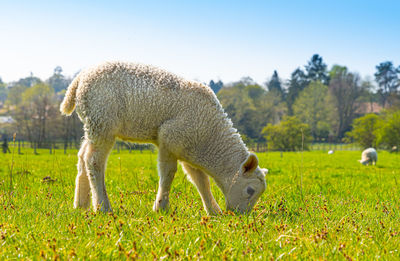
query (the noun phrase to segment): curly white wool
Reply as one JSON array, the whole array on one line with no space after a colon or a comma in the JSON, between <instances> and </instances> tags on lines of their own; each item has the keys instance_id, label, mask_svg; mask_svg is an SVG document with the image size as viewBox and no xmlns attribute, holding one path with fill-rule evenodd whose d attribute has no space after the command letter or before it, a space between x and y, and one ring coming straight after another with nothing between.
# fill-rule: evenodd
<instances>
[{"instance_id":1,"label":"curly white wool","mask_svg":"<svg viewBox=\"0 0 400 261\"><path fill-rule=\"evenodd\" d=\"M371 162L374 166L376 164L377 160L377 153L375 149L373 148L368 148L363 151L361 156L361 160L359 160L360 163L364 165L369 165Z\"/></svg>"},{"instance_id":2,"label":"curly white wool","mask_svg":"<svg viewBox=\"0 0 400 261\"><path fill-rule=\"evenodd\" d=\"M92 201L94 208L100 207L105 211L110 211L111 207L105 190L104 175L107 158L116 138L137 142L148 142L159 146L158 166L160 179L158 192L154 207L155 210L168 208L169 202L169 192L176 169L177 159L182 162L185 170L198 189L207 213L217 213L221 211L211 193L208 176L212 177L225 195L228 208L244 212L250 210L266 187L263 173L258 166L258 158L253 154L249 153L245 145L211 89L203 84L186 80L153 66L120 62L107 62L80 73L72 82L60 107L61 112L69 116L75 108L84 125L85 137L79 155L75 194L75 207L88 207L88 194L92 191ZM242 191L251 191L250 196Z\"/></svg>"}]
</instances>

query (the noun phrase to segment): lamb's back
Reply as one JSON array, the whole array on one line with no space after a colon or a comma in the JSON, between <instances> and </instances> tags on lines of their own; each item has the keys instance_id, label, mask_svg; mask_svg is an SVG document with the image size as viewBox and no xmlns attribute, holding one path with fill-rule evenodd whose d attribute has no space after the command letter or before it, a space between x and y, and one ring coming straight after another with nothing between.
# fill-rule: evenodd
<instances>
[{"instance_id":1,"label":"lamb's back","mask_svg":"<svg viewBox=\"0 0 400 261\"><path fill-rule=\"evenodd\" d=\"M173 74L152 66L147 65L128 63L115 62L106 63L83 72L77 96L77 110L84 122L113 126L115 132L123 132L118 134L128 139L134 132L136 136L132 139L150 141L156 138L159 126L168 120L178 117L187 117L192 121L203 116L202 109L210 108L217 111L222 109L215 96L209 88L199 84L185 80ZM209 117L210 112L205 113Z\"/></svg>"}]
</instances>

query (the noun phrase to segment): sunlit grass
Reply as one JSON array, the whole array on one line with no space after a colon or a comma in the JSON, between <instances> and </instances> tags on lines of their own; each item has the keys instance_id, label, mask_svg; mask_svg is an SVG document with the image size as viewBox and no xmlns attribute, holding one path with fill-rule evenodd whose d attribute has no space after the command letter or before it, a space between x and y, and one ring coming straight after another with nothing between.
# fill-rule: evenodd
<instances>
[{"instance_id":1,"label":"sunlit grass","mask_svg":"<svg viewBox=\"0 0 400 261\"><path fill-rule=\"evenodd\" d=\"M275 259L282 258L363 259L367 260L376 258L393 259L400 257L400 193L399 189L400 155L379 151L378 166L365 167L357 162L361 153L357 151L337 151L330 156L325 152L284 153L258 154L261 166L268 168L267 189L251 214L238 216L231 213L216 217L207 217L196 189L186 180L181 169L176 173L171 195L171 210L167 213L153 213L152 207L156 192L158 179L156 163L157 155L147 151L113 153L109 158L106 182L114 214L104 214L72 209L77 157L75 151L69 151L69 155L64 155L62 150L57 150L55 155L50 155L48 150L39 151L39 155L33 155L32 150L24 150L25 155L14 155L12 190L10 192L10 172L11 155L1 155L0 163L0 259L23 258L37 259L42 256L47 259L62 258L96 259L139 258L143 260L166 258L177 259ZM224 197L213 183L213 192L220 205L224 208Z\"/></svg>"}]
</instances>

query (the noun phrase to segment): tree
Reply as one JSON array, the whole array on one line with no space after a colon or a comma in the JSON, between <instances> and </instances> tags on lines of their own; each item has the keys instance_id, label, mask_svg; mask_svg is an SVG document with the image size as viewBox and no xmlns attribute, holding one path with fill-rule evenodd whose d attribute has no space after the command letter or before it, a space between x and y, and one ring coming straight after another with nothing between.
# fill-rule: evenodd
<instances>
[{"instance_id":1,"label":"tree","mask_svg":"<svg viewBox=\"0 0 400 261\"><path fill-rule=\"evenodd\" d=\"M382 116L381 126L379 129L378 142L376 142L380 145L382 145L387 148L390 149L395 146L399 147L400 145L400 110L394 110L392 111L385 111Z\"/></svg>"},{"instance_id":2,"label":"tree","mask_svg":"<svg viewBox=\"0 0 400 261\"><path fill-rule=\"evenodd\" d=\"M375 114L371 113L357 119L353 120L353 130L346 133L348 142L354 141L360 145L364 148L373 147L377 147L378 136L379 134L379 129L381 125L381 119Z\"/></svg>"},{"instance_id":3,"label":"tree","mask_svg":"<svg viewBox=\"0 0 400 261\"><path fill-rule=\"evenodd\" d=\"M389 100L390 96L392 96L392 100L396 98L397 90L400 85L400 82L398 74L400 74L400 66L396 69L391 61L381 62L377 67L376 65L377 72L374 74L376 82L378 83L379 87L378 93L380 94L381 98L381 103L384 109L388 101L390 106L392 102Z\"/></svg>"},{"instance_id":4,"label":"tree","mask_svg":"<svg viewBox=\"0 0 400 261\"><path fill-rule=\"evenodd\" d=\"M55 121L60 120L57 103L55 101L54 91L50 86L43 83L39 83L25 90L22 94L22 99L21 103L14 112L14 117L17 122L19 131L27 139L38 147L43 147L59 133L58 127L59 129L60 124L55 124ZM51 129L54 131L47 131Z\"/></svg>"},{"instance_id":5,"label":"tree","mask_svg":"<svg viewBox=\"0 0 400 261\"><path fill-rule=\"evenodd\" d=\"M251 85L256 85L256 83L251 77L247 76L243 77L242 77L239 82L235 83L238 84L242 84L246 86Z\"/></svg>"},{"instance_id":6,"label":"tree","mask_svg":"<svg viewBox=\"0 0 400 261\"><path fill-rule=\"evenodd\" d=\"M55 93L58 93L63 90L67 89L68 85L69 85L70 81L68 78L67 80L63 74L62 76L62 68L59 66L58 66L54 69L54 73L53 74L46 82L54 89Z\"/></svg>"},{"instance_id":7,"label":"tree","mask_svg":"<svg viewBox=\"0 0 400 261\"><path fill-rule=\"evenodd\" d=\"M323 61L322 57L317 54L314 54L311 59L305 67L307 75L308 80L311 81L319 81L326 85L330 84L329 83L329 77L327 73L327 66Z\"/></svg>"},{"instance_id":8,"label":"tree","mask_svg":"<svg viewBox=\"0 0 400 261\"><path fill-rule=\"evenodd\" d=\"M283 119L279 124L275 125L269 124L263 129L262 133L265 137L267 141L270 148L274 150L278 150L285 151L307 150L312 138L309 126L308 124L303 123L297 118L293 116L288 116L283 118Z\"/></svg>"},{"instance_id":9,"label":"tree","mask_svg":"<svg viewBox=\"0 0 400 261\"><path fill-rule=\"evenodd\" d=\"M42 82L40 78L36 77L35 78L31 72L31 75L28 77L19 79L16 83L12 84L14 85L18 85L26 87L31 87Z\"/></svg>"},{"instance_id":10,"label":"tree","mask_svg":"<svg viewBox=\"0 0 400 261\"><path fill-rule=\"evenodd\" d=\"M245 87L246 92L247 90L247 95L251 98L254 103L256 103L260 102L260 100L259 98L265 95L265 90L258 85L249 85Z\"/></svg>"},{"instance_id":11,"label":"tree","mask_svg":"<svg viewBox=\"0 0 400 261\"><path fill-rule=\"evenodd\" d=\"M262 98L261 102L262 104L260 105L262 114L263 116L266 120L263 126L265 126L266 123L270 123L275 124L279 123L283 117L283 116L287 114L287 107L286 105L278 94L274 92L269 92Z\"/></svg>"},{"instance_id":12,"label":"tree","mask_svg":"<svg viewBox=\"0 0 400 261\"><path fill-rule=\"evenodd\" d=\"M17 82L12 83L10 89L9 87L6 103L9 106L17 106L21 103L22 99L22 98L21 94L30 87L36 84L38 84L42 82L40 78L34 77L32 73L29 77L19 79Z\"/></svg>"},{"instance_id":13,"label":"tree","mask_svg":"<svg viewBox=\"0 0 400 261\"><path fill-rule=\"evenodd\" d=\"M224 86L218 93L218 97L225 110L231 119L235 127L243 134L247 136L249 140L261 141L264 139L261 133L262 128L268 123L278 123L285 112L285 107L280 98L274 93L268 92L260 86L255 84L245 84L252 82L247 80L235 83L230 86Z\"/></svg>"},{"instance_id":14,"label":"tree","mask_svg":"<svg viewBox=\"0 0 400 261\"><path fill-rule=\"evenodd\" d=\"M269 92L276 92L278 96L279 96L283 99L284 94L278 74L276 70L274 70L274 72L270 80L270 81L267 82L266 85Z\"/></svg>"},{"instance_id":15,"label":"tree","mask_svg":"<svg viewBox=\"0 0 400 261\"><path fill-rule=\"evenodd\" d=\"M310 127L311 133L315 140L322 140L328 138L331 129L331 125L333 121L332 117L334 109L329 95L328 94L328 87L324 85L320 82L311 82L299 95L293 106L294 117L295 116L303 122L308 124Z\"/></svg>"},{"instance_id":16,"label":"tree","mask_svg":"<svg viewBox=\"0 0 400 261\"><path fill-rule=\"evenodd\" d=\"M286 99L288 110L289 115L293 115L293 105L299 94L309 83L309 82L304 72L299 68L297 68L291 75L291 77L288 83L288 91Z\"/></svg>"},{"instance_id":17,"label":"tree","mask_svg":"<svg viewBox=\"0 0 400 261\"><path fill-rule=\"evenodd\" d=\"M1 76L0 78L0 103L3 103L4 104L7 98L8 93L7 90L6 86L2 81Z\"/></svg>"},{"instance_id":18,"label":"tree","mask_svg":"<svg viewBox=\"0 0 400 261\"><path fill-rule=\"evenodd\" d=\"M375 92L376 87L373 83L371 79L368 77L367 77L362 81L361 86L363 92L361 97L360 98L360 102L366 102L370 103L370 110L373 111L373 106L374 102L378 102L379 100L378 94Z\"/></svg>"},{"instance_id":19,"label":"tree","mask_svg":"<svg viewBox=\"0 0 400 261\"><path fill-rule=\"evenodd\" d=\"M18 84L11 87L8 92L6 103L7 104L11 106L16 106L20 104L22 100L22 95L21 95L28 87L24 85L23 85Z\"/></svg>"},{"instance_id":20,"label":"tree","mask_svg":"<svg viewBox=\"0 0 400 261\"><path fill-rule=\"evenodd\" d=\"M330 76L329 91L332 96L336 114L337 122L336 131L336 136L339 140L344 137L345 132L349 131L351 127L352 122L355 117L359 104L357 101L363 93L362 87L360 83L360 77L356 74L348 72L347 67L343 66L335 65L330 72Z\"/></svg>"},{"instance_id":21,"label":"tree","mask_svg":"<svg viewBox=\"0 0 400 261\"><path fill-rule=\"evenodd\" d=\"M220 79L218 82L215 83L212 79L209 84L210 88L214 91L215 94L217 94L219 90L223 87L223 83Z\"/></svg>"}]
</instances>

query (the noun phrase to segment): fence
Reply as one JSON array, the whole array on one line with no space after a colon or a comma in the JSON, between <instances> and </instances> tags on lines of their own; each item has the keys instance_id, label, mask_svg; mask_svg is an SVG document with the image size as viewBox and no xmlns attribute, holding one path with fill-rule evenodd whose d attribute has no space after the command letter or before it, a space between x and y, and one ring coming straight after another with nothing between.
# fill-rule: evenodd
<instances>
[{"instance_id":1,"label":"fence","mask_svg":"<svg viewBox=\"0 0 400 261\"><path fill-rule=\"evenodd\" d=\"M349 144L341 143L313 143L309 145L309 150L312 151L327 151L332 150L336 151L353 150L353 151L358 150L362 150L362 148L356 144L354 143ZM268 144L266 143L252 143L248 145L250 151L258 152L279 151L281 150L272 150L268 148Z\"/></svg>"},{"instance_id":2,"label":"fence","mask_svg":"<svg viewBox=\"0 0 400 261\"><path fill-rule=\"evenodd\" d=\"M10 153L13 151L18 154L22 154L22 151L28 148L33 150L33 154L38 154L38 150L40 149L41 153L46 150L48 150L49 154L53 154L56 149L63 149L65 154L67 154L67 151L75 150L79 149L79 145L76 145L72 143L68 143L67 145L63 142L59 142L49 143L46 147L42 148L37 148L36 144L22 140L18 140L14 142L13 140L7 140L6 143L3 139L2 143L3 153ZM130 154L133 151L139 151L141 152L145 150L149 150L154 153L156 147L152 144L141 144L119 141L117 141L114 146L113 149L116 153L120 153L122 151L129 151Z\"/></svg>"},{"instance_id":3,"label":"fence","mask_svg":"<svg viewBox=\"0 0 400 261\"><path fill-rule=\"evenodd\" d=\"M337 151L350 150L361 150L363 149L355 144L330 143L312 143L309 147L309 151L324 151L333 150ZM155 145L151 144L141 144L119 141L117 141L114 146L113 150L117 153L119 153L122 151L129 151L130 154L133 151L139 151L141 152L147 150L154 152L156 149ZM37 154L37 149L36 144L21 140L15 141L15 144L12 140L8 142L8 152L14 148L15 152L21 154L22 149L30 148L33 149L34 154ZM47 149L51 155L55 149L64 148L64 154L66 154L68 150L76 150L80 147L71 143L67 146L62 142L56 142L48 145ZM248 145L249 150L260 153L264 152L275 151L280 151L278 150L273 150L269 149L267 143L252 143ZM3 152L7 152L5 149L4 140L3 143ZM43 151L43 148L40 149Z\"/></svg>"}]
</instances>

